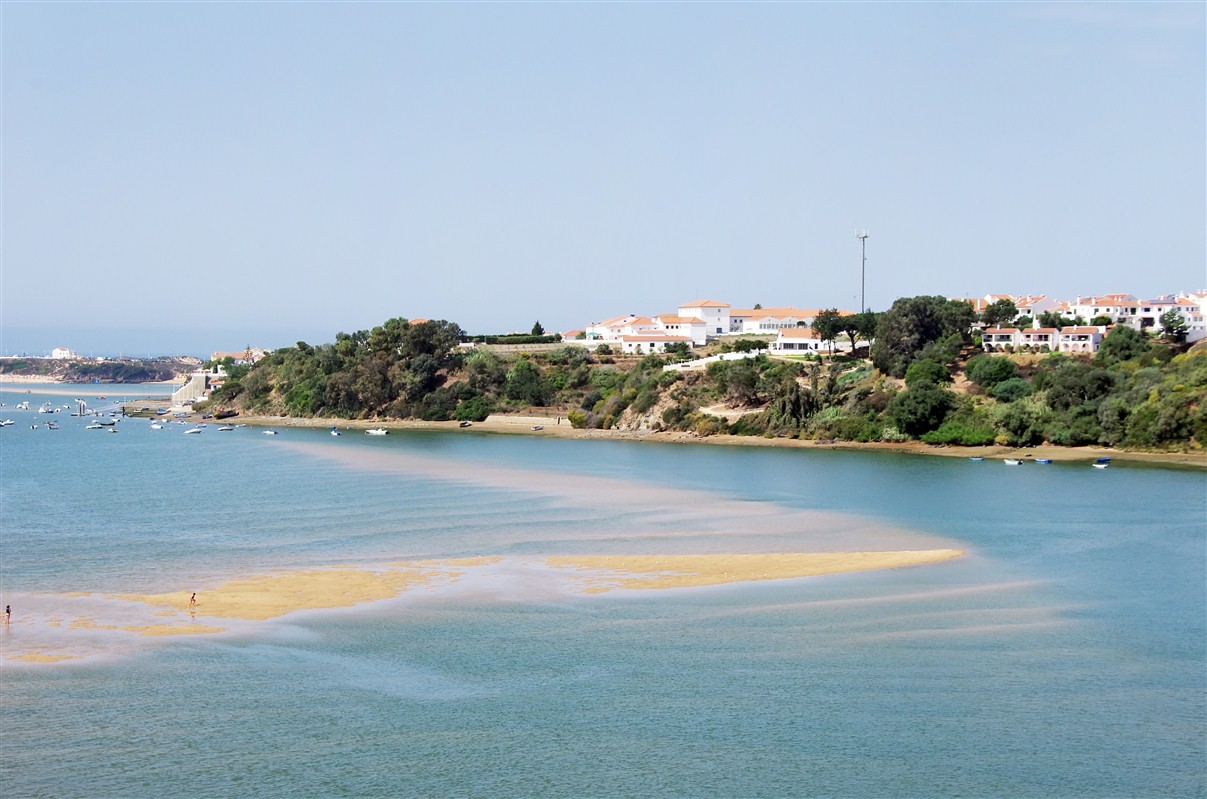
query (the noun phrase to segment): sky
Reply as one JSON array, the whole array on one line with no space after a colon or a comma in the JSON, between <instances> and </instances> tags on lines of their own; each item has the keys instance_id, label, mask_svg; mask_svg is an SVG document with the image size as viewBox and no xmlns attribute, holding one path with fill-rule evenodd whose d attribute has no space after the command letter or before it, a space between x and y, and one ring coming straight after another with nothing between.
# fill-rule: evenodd
<instances>
[{"instance_id":1,"label":"sky","mask_svg":"<svg viewBox=\"0 0 1207 799\"><path fill-rule=\"evenodd\" d=\"M814 308L885 309L899 296L1043 293L1058 299L1122 291L1142 298L1207 287L1207 27L1204 3L140 3L4 2L0 12L0 354L47 354L54 346L97 355L167 355L322 343L395 317L449 319L472 333L571 329L618 315L670 313L692 300ZM856 230L867 229L865 269Z\"/></svg>"}]
</instances>

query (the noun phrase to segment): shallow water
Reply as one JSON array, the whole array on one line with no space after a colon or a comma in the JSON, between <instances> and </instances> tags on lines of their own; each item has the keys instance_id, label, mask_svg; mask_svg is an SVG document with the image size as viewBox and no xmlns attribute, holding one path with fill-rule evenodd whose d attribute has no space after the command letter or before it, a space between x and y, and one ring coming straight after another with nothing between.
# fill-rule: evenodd
<instances>
[{"instance_id":1,"label":"shallow water","mask_svg":"<svg viewBox=\"0 0 1207 799\"><path fill-rule=\"evenodd\" d=\"M124 420L115 435L60 421L60 431L31 430L25 417L0 432L1 590L15 617L4 631L0 725L0 779L9 796L969 796L1203 796L1207 705L1204 699L1207 493L1202 473L1066 464L1005 469L1000 463L895 455L557 440L451 432L401 432L379 438L290 429L272 438L250 428L185 436L181 426L153 432L145 420ZM302 612L264 623L223 622L228 634L155 639L117 630L72 630L65 621L81 615L120 623L147 615L104 594L197 590L241 575L318 566L501 554L503 562L464 580L349 609ZM949 546L969 552L960 561L900 570L678 590L576 594L529 564L542 555L924 548ZM67 646L79 660L21 663L16 654Z\"/></svg>"}]
</instances>

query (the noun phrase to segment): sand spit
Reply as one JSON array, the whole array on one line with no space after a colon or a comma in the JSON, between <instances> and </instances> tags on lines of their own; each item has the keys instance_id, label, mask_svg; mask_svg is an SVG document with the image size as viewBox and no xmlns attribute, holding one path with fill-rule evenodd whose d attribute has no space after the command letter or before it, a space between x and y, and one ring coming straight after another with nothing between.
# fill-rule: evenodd
<instances>
[{"instance_id":1,"label":"sand spit","mask_svg":"<svg viewBox=\"0 0 1207 799\"><path fill-rule=\"evenodd\" d=\"M199 616L260 621L274 618L296 611L347 607L392 598L410 588L459 578L464 572L434 561L424 565L401 563L378 569L336 567L236 579L222 585L199 591L196 605L190 608L191 591L144 595L133 594L119 595L114 598L194 613ZM147 634L167 634L162 631Z\"/></svg>"},{"instance_id":2,"label":"sand spit","mask_svg":"<svg viewBox=\"0 0 1207 799\"><path fill-rule=\"evenodd\" d=\"M619 588L636 589L658 589L694 587L740 582L782 579L904 567L939 562L963 556L963 551L949 549L909 551L763 554L741 554L551 557L546 560L549 566L591 573L583 575L586 593L597 593Z\"/></svg>"}]
</instances>

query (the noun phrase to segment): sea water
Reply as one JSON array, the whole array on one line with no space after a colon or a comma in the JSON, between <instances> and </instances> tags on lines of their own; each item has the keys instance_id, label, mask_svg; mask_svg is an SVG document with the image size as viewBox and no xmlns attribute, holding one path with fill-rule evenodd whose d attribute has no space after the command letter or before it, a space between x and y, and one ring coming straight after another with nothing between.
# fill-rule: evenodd
<instances>
[{"instance_id":1,"label":"sea water","mask_svg":"<svg viewBox=\"0 0 1207 799\"><path fill-rule=\"evenodd\" d=\"M46 388L2 388L0 416L17 422L0 430L0 601L14 605L0 655L0 795L7 797L485 796L1204 797L1207 486L1202 472L1078 463L1005 467L1000 462L866 453L490 436L473 430L395 432L385 437L290 428L270 437L251 427L186 435L179 424L152 431L148 420L122 419L115 434L83 428L86 420L11 410L24 397L37 409ZM73 630L50 620L78 616L118 620L138 612L112 595L197 590L242 576L308 568L475 556L504 558L477 578L349 608L299 612L265 622L227 623L225 634L150 638L116 630ZM896 570L685 589L576 593L522 564L548 555L926 549L964 549L958 561ZM75 660L23 662L17 654L67 647Z\"/></svg>"}]
</instances>

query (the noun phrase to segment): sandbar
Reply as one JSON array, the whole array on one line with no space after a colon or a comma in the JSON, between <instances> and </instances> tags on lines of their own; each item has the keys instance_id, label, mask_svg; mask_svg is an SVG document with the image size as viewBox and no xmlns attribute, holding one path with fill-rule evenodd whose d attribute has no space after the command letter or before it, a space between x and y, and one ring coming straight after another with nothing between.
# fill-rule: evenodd
<instances>
[{"instance_id":1,"label":"sandbar","mask_svg":"<svg viewBox=\"0 0 1207 799\"><path fill-rule=\"evenodd\" d=\"M239 578L218 586L199 591L196 606L189 608L190 590L159 594L122 594L114 598L191 612L201 616L259 621L278 617L296 611L348 607L363 603L392 598L409 588L429 583L439 579L455 579L460 573L441 564L428 565L398 564L378 569L339 567Z\"/></svg>"},{"instance_id":2,"label":"sandbar","mask_svg":"<svg viewBox=\"0 0 1207 799\"><path fill-rule=\"evenodd\" d=\"M584 576L586 593L596 593L617 589L662 589L706 586L730 583L793 578L905 567L939 562L963 556L963 551L951 549L866 552L671 555L550 557L545 560L549 566L591 573Z\"/></svg>"}]
</instances>

